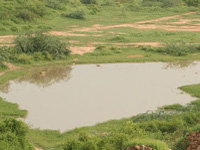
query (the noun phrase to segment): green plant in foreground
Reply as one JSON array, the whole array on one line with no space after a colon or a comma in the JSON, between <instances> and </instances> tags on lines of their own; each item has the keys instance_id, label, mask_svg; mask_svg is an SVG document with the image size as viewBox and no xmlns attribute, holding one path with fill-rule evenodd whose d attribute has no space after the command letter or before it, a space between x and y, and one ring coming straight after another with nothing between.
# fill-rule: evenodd
<instances>
[{"instance_id":1,"label":"green plant in foreground","mask_svg":"<svg viewBox=\"0 0 200 150\"><path fill-rule=\"evenodd\" d=\"M26 138L26 135L28 131L28 127L21 121L18 121L14 119L6 119L4 122L0 123L0 150L34 150L34 149L30 144Z\"/></svg>"}]
</instances>

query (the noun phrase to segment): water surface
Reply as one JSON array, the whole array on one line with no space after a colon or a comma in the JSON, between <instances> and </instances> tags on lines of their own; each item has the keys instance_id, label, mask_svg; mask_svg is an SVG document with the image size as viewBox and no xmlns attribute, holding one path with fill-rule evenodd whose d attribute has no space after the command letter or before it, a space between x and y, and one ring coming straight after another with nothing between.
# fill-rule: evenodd
<instances>
[{"instance_id":1,"label":"water surface","mask_svg":"<svg viewBox=\"0 0 200 150\"><path fill-rule=\"evenodd\" d=\"M149 110L154 110L158 107L168 104L180 103L185 104L194 99L196 99L176 88L184 85L200 83L200 62L196 62L194 63L183 63L140 63L118 64L104 64L99 67L95 65L77 65L70 67L56 67L40 68L40 70L46 72L45 76L40 73L37 69L33 69L31 75L12 81L0 92L0 96L6 98L7 101L19 104L20 108L28 110L28 117L24 120L34 128L49 129L58 129L62 131L72 129L77 127L94 125L97 123L113 119L119 119L125 117L130 117L139 113L143 113Z\"/></svg>"}]
</instances>

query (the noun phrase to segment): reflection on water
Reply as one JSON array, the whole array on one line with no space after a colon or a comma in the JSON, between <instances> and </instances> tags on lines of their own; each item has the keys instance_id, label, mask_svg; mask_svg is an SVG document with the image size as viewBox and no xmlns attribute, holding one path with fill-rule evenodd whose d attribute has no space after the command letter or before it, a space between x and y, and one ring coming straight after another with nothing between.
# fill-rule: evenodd
<instances>
[{"instance_id":1,"label":"reflection on water","mask_svg":"<svg viewBox=\"0 0 200 150\"><path fill-rule=\"evenodd\" d=\"M55 83L60 82L63 80L69 80L70 78L70 73L72 69L72 68L68 66L69 67L63 66L51 66L47 67L37 67L30 69L30 71L29 75L26 75L21 77L14 81L19 83L24 82L28 82L44 88L49 86ZM10 82L8 82L2 86L1 85L0 90L5 93L7 93L9 90Z\"/></svg>"},{"instance_id":2,"label":"reflection on water","mask_svg":"<svg viewBox=\"0 0 200 150\"><path fill-rule=\"evenodd\" d=\"M192 64L185 68L177 67L165 67L168 66L175 66L164 63L140 63L118 64L104 64L97 68L96 65L77 65L70 68L63 67L49 68L38 70L32 70L32 75L16 80L10 82L9 91L8 93L0 92L0 96L6 98L7 101L18 103L20 108L28 110L28 115L25 121L35 127L39 127L42 129L59 129L62 131L78 127L91 125L111 119L119 119L125 117L130 117L139 113L143 113L149 110L154 110L158 107L169 104L178 103L184 104L194 99L189 95L180 91L177 87L190 84L200 83L200 62L196 62L195 65Z\"/></svg>"},{"instance_id":3,"label":"reflection on water","mask_svg":"<svg viewBox=\"0 0 200 150\"><path fill-rule=\"evenodd\" d=\"M61 66L49 66L51 67L39 68L34 68L30 70L30 75L28 76L24 76L18 79L19 82L26 81L30 83L36 84L38 86L46 87L51 85L57 82L59 82L65 79L66 80L70 79L70 73L72 68L71 67Z\"/></svg>"},{"instance_id":4,"label":"reflection on water","mask_svg":"<svg viewBox=\"0 0 200 150\"><path fill-rule=\"evenodd\" d=\"M192 61L175 61L177 62L172 62L166 63L165 67L163 67L167 69L168 68L183 68L190 67L196 65L196 62Z\"/></svg>"}]
</instances>

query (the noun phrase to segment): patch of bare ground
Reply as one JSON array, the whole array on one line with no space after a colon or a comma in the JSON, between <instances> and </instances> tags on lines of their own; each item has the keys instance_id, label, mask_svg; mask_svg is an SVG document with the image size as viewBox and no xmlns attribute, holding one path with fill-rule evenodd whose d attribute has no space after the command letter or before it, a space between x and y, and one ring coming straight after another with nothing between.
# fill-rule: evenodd
<instances>
[{"instance_id":1,"label":"patch of bare ground","mask_svg":"<svg viewBox=\"0 0 200 150\"><path fill-rule=\"evenodd\" d=\"M92 46L88 47L70 47L70 48L72 54L76 54L83 55L85 53L90 53L94 51L96 47Z\"/></svg>"},{"instance_id":2,"label":"patch of bare ground","mask_svg":"<svg viewBox=\"0 0 200 150\"><path fill-rule=\"evenodd\" d=\"M80 43L80 41L72 40L67 41L70 43Z\"/></svg>"},{"instance_id":3,"label":"patch of bare ground","mask_svg":"<svg viewBox=\"0 0 200 150\"><path fill-rule=\"evenodd\" d=\"M128 56L128 58L140 58L145 56L142 55L132 55Z\"/></svg>"},{"instance_id":4,"label":"patch of bare ground","mask_svg":"<svg viewBox=\"0 0 200 150\"><path fill-rule=\"evenodd\" d=\"M9 69L5 71L1 72L0 71L0 76L1 76L7 73L8 72L13 71L18 69L20 68L10 63L6 62L2 63L7 66Z\"/></svg>"},{"instance_id":5,"label":"patch of bare ground","mask_svg":"<svg viewBox=\"0 0 200 150\"><path fill-rule=\"evenodd\" d=\"M38 148L36 146L35 150L42 150L44 149Z\"/></svg>"},{"instance_id":6,"label":"patch of bare ground","mask_svg":"<svg viewBox=\"0 0 200 150\"><path fill-rule=\"evenodd\" d=\"M200 21L200 19L178 19L180 20L176 22L172 22L169 24L187 24L193 21Z\"/></svg>"}]
</instances>

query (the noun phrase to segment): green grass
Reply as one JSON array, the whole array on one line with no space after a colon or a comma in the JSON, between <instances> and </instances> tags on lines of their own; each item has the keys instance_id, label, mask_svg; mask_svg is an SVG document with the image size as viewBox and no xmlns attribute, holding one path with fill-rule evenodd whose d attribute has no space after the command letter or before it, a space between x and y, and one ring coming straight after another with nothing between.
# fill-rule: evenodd
<instances>
[{"instance_id":1,"label":"green grass","mask_svg":"<svg viewBox=\"0 0 200 150\"><path fill-rule=\"evenodd\" d=\"M27 111L25 110L19 110L19 108L17 104L10 103L5 101L1 98L0 99L0 121L1 121L7 118L12 118L25 117L27 115Z\"/></svg>"},{"instance_id":2,"label":"green grass","mask_svg":"<svg viewBox=\"0 0 200 150\"><path fill-rule=\"evenodd\" d=\"M192 85L184 86L180 87L180 89L190 94L191 96L200 98L200 84L195 84L197 85Z\"/></svg>"}]
</instances>

